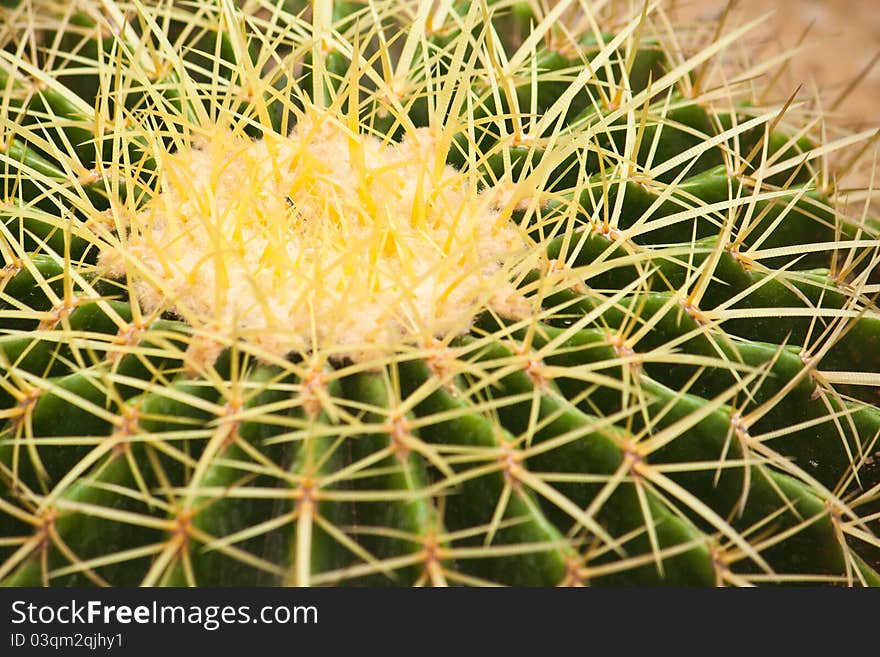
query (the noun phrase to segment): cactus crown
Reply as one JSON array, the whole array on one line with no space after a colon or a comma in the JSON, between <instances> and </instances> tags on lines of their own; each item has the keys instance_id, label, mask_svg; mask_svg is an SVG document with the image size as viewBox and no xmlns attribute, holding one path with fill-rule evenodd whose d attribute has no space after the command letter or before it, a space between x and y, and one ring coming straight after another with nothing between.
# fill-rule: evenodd
<instances>
[{"instance_id":1,"label":"cactus crown","mask_svg":"<svg viewBox=\"0 0 880 657\"><path fill-rule=\"evenodd\" d=\"M741 40L755 24L717 30L703 46L670 27L662 6L647 2L631 15L613 15L606 3L371 1L142 3L123 0L24 1L0 10L0 173L2 177L0 317L0 582L8 584L570 584L597 583L752 584L766 582L878 583L875 446L880 437L880 317L876 305L880 227L869 215L871 189L847 189L845 174L865 172L870 134L834 134L811 108L785 97L769 102L754 80L771 79L784 58L739 65Z\"/></svg>"},{"instance_id":2,"label":"cactus crown","mask_svg":"<svg viewBox=\"0 0 880 657\"><path fill-rule=\"evenodd\" d=\"M497 207L491 189L477 194L476 183L449 166L425 127L395 146L347 129L339 118L324 114L311 123L299 118L291 139L266 138L254 142L228 131L209 136L203 146L170 155L162 168L161 190L125 227L122 237L99 258L113 277L132 280L140 305L148 312L172 309L191 325L228 335L236 332L275 355L318 350L336 358L362 359L378 349L391 350L406 337L428 339L467 331L474 316L489 306L509 316L527 303L508 280L525 247L524 236Z\"/></svg>"}]
</instances>

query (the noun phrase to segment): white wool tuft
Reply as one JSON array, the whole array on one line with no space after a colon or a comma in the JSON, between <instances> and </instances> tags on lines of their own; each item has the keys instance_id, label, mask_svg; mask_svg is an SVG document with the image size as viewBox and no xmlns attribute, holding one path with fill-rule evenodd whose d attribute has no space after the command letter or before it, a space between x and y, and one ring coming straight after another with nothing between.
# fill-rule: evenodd
<instances>
[{"instance_id":1,"label":"white wool tuft","mask_svg":"<svg viewBox=\"0 0 880 657\"><path fill-rule=\"evenodd\" d=\"M275 137L254 141L219 130L198 147L170 154L162 164L161 192L130 220L127 233L118 246L105 249L100 259L113 275L127 274L144 309L173 310L198 327L208 326L241 338L274 355L319 349L358 359L404 341L467 331L475 315L489 307L504 315L526 313L528 304L509 281L510 270L526 248L526 237L498 208L497 193L476 193L471 178L445 164L428 129L417 130L399 143L382 144L377 138L350 133L342 121L328 114L304 119L287 138Z\"/></svg>"}]
</instances>

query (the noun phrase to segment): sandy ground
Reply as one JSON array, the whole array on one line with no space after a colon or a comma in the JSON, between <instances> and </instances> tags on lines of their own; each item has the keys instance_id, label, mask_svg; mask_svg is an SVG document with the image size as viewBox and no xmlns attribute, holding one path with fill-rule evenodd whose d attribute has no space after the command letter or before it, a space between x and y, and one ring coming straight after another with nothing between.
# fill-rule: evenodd
<instances>
[{"instance_id":1,"label":"sandy ground","mask_svg":"<svg viewBox=\"0 0 880 657\"><path fill-rule=\"evenodd\" d=\"M880 0L740 0L734 4L734 16L738 19L749 19L773 12L759 31L763 43L759 46L770 51L794 47L808 28L805 50L797 54L791 66L785 84L795 85L803 83L808 90L813 80L823 92L822 98L831 103L840 95L880 51ZM865 128L880 124L880 62L879 61L838 107L836 119L854 128ZM726 5L726 0L672 0L666 6L684 19L715 19Z\"/></svg>"}]
</instances>

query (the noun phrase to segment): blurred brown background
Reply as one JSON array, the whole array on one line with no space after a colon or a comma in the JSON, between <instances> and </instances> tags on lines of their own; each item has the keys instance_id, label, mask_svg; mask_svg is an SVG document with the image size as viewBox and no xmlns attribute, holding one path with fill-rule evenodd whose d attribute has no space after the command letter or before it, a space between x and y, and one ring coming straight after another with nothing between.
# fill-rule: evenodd
<instances>
[{"instance_id":1,"label":"blurred brown background","mask_svg":"<svg viewBox=\"0 0 880 657\"><path fill-rule=\"evenodd\" d=\"M737 23L774 11L759 33L768 51L794 47L808 28L812 25L805 41L806 50L797 54L791 66L787 81L796 85L804 82L805 90L810 90L812 79L823 90L822 99L830 102L839 96L880 51L880 0L739 0L734 5L733 16ZM869 127L880 124L880 61L836 110L837 121L854 128ZM710 20L716 18L727 4L726 0L669 0L670 11L685 20Z\"/></svg>"}]
</instances>

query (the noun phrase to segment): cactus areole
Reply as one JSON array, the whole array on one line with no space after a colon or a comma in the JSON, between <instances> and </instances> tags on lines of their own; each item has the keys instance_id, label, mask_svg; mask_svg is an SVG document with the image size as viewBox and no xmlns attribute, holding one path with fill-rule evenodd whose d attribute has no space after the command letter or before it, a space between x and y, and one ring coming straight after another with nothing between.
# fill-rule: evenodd
<instances>
[{"instance_id":1,"label":"cactus areole","mask_svg":"<svg viewBox=\"0 0 880 657\"><path fill-rule=\"evenodd\" d=\"M880 583L880 472L874 460L880 444L880 225L872 213L872 132L852 133L826 123L816 104L783 85L786 56L749 59L749 25L677 28L664 2L628 14L621 3L415 0L194 2L21 0L0 6L0 584L13 586L442 585L875 585Z\"/></svg>"}]
</instances>

